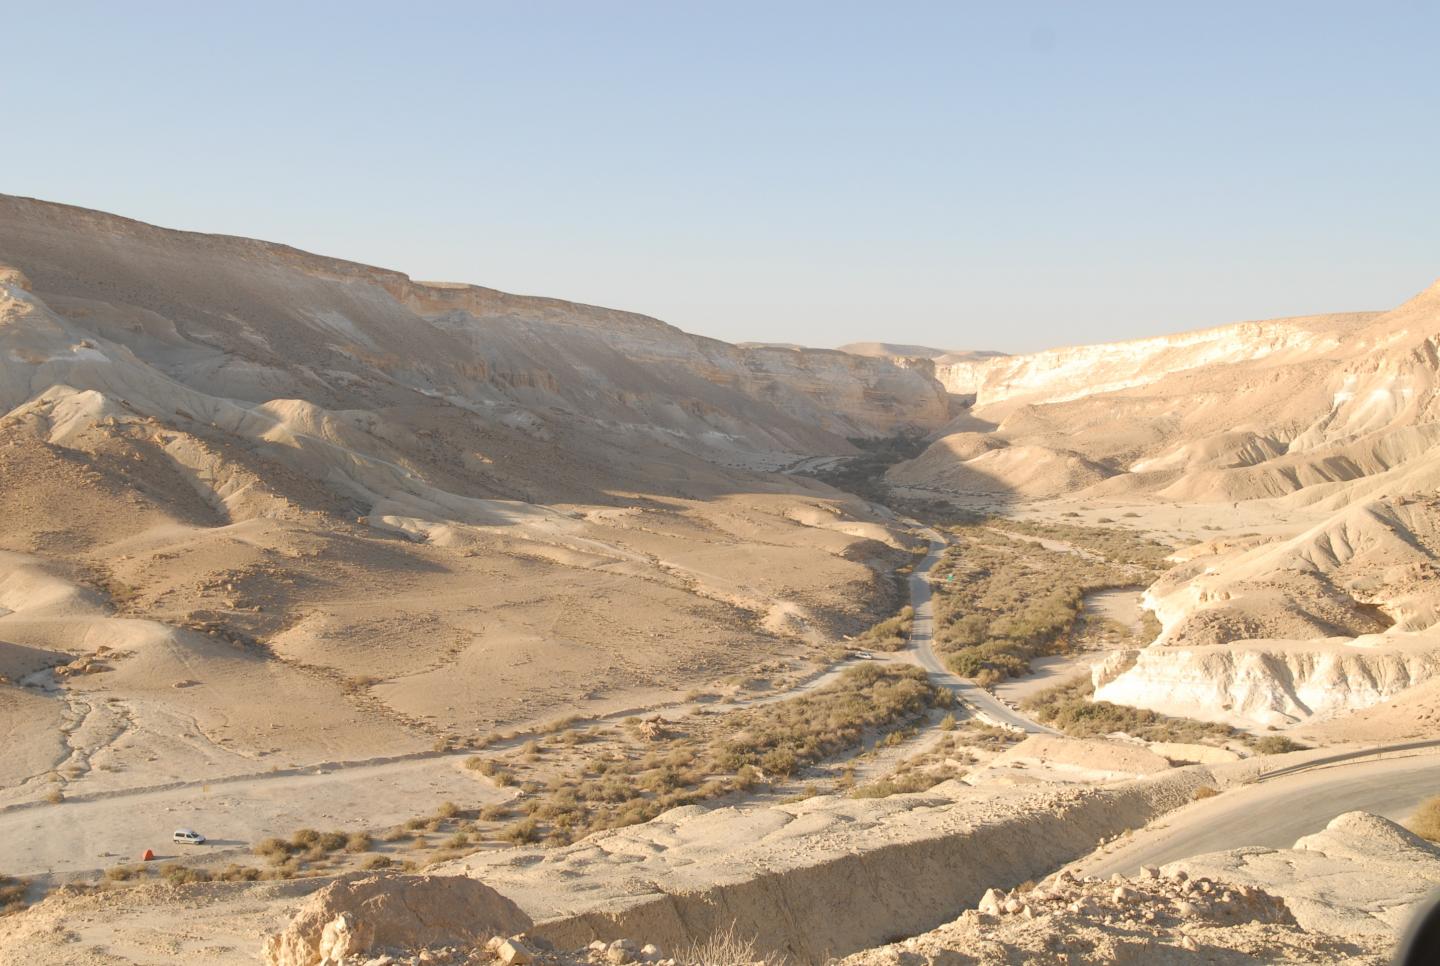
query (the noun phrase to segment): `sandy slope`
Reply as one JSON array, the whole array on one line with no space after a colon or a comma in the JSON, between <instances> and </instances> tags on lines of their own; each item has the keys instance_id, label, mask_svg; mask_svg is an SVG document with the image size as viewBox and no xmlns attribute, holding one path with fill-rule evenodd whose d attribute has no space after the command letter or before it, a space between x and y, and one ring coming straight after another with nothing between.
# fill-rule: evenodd
<instances>
[{"instance_id":1,"label":"sandy slope","mask_svg":"<svg viewBox=\"0 0 1440 966\"><path fill-rule=\"evenodd\" d=\"M633 314L459 286L417 284L401 275L251 240L177 233L82 209L0 197L0 549L0 729L25 751L0 764L0 804L40 801L56 790L74 797L325 762L407 754L560 715L649 704L780 659L803 661L883 613L895 591L880 577L912 541L879 510L806 478L746 470L852 449L844 437L939 425L949 412L943 391L925 371L835 352L732 348Z\"/></svg>"}]
</instances>

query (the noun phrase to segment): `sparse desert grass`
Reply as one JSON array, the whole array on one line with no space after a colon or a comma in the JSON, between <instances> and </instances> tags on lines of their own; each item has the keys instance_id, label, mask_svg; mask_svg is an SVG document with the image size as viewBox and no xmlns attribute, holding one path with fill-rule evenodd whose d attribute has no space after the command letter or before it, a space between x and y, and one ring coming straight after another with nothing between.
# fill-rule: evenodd
<instances>
[{"instance_id":1,"label":"sparse desert grass","mask_svg":"<svg viewBox=\"0 0 1440 966\"><path fill-rule=\"evenodd\" d=\"M919 668L864 665L848 669L837 682L812 694L738 713L737 731L713 744L710 750L719 771L733 774L746 765L758 766L767 776L787 776L802 767L858 745L867 729L895 726L914 720L932 707L947 707L952 697L947 690L935 688Z\"/></svg>"},{"instance_id":2,"label":"sparse desert grass","mask_svg":"<svg viewBox=\"0 0 1440 966\"><path fill-rule=\"evenodd\" d=\"M736 924L732 921L727 928L677 953L678 961L689 966L783 966L785 960L759 952L754 939L745 937L738 932Z\"/></svg>"},{"instance_id":3,"label":"sparse desert grass","mask_svg":"<svg viewBox=\"0 0 1440 966\"><path fill-rule=\"evenodd\" d=\"M1192 794L1192 800L1201 800L1214 797L1220 794L1218 790L1210 786L1198 786Z\"/></svg>"},{"instance_id":4,"label":"sparse desert grass","mask_svg":"<svg viewBox=\"0 0 1440 966\"><path fill-rule=\"evenodd\" d=\"M944 733L938 742L926 750L900 761L888 775L878 780L854 787L848 794L854 798L881 798L896 794L924 791L944 781L962 777L969 766L976 761L975 755L968 751L961 731L952 730Z\"/></svg>"},{"instance_id":5,"label":"sparse desert grass","mask_svg":"<svg viewBox=\"0 0 1440 966\"><path fill-rule=\"evenodd\" d=\"M1006 530L1031 536L1060 541L1097 554L1112 564L1133 566L1152 571L1161 571L1169 566L1166 559L1175 549L1124 527L1088 526L1064 523L1044 523L1037 521L1000 518L991 522ZM1114 522L1106 517L1097 522Z\"/></svg>"},{"instance_id":6,"label":"sparse desert grass","mask_svg":"<svg viewBox=\"0 0 1440 966\"><path fill-rule=\"evenodd\" d=\"M525 794L511 806L489 806L479 816L485 823L501 820L517 810L523 817L498 831L498 838L517 843L567 843L599 829L622 827L646 821L668 809L752 789L763 783L784 781L827 758L859 748L870 737L881 743L891 734L904 733L931 709L950 705L950 691L932 686L918 667L866 664L847 669L836 682L808 694L723 715L692 716L656 729L637 718L625 721L621 735L605 747L565 749L565 756L587 756L567 763L559 760L560 752L532 761L522 748L512 752L508 767L551 774L545 784L527 779L521 786Z\"/></svg>"},{"instance_id":7,"label":"sparse desert grass","mask_svg":"<svg viewBox=\"0 0 1440 966\"><path fill-rule=\"evenodd\" d=\"M275 866L297 870L311 863L319 862L331 854L343 850L350 853L358 853L366 851L372 847L372 837L366 832L321 831L305 828L296 831L289 839L274 837L267 838L252 846L252 852L256 855L265 858ZM385 836L387 841L396 841L393 831Z\"/></svg>"},{"instance_id":8,"label":"sparse desert grass","mask_svg":"<svg viewBox=\"0 0 1440 966\"><path fill-rule=\"evenodd\" d=\"M917 792L926 790L962 773L946 774L935 771L921 771L903 776L888 778L856 787L849 793L851 798L882 798L897 794Z\"/></svg>"},{"instance_id":9,"label":"sparse desert grass","mask_svg":"<svg viewBox=\"0 0 1440 966\"><path fill-rule=\"evenodd\" d=\"M1440 796L1435 796L1422 802L1410 819L1408 825L1413 832L1421 837L1433 842L1440 842Z\"/></svg>"},{"instance_id":10,"label":"sparse desert grass","mask_svg":"<svg viewBox=\"0 0 1440 966\"><path fill-rule=\"evenodd\" d=\"M231 863L214 876L217 881L258 881L265 877L265 873L258 868Z\"/></svg>"}]
</instances>

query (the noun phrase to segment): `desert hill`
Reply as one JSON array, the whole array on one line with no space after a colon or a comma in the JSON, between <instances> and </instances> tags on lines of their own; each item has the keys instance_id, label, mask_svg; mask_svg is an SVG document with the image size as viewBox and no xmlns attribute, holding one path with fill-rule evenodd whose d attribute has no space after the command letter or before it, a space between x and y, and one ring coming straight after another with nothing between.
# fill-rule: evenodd
<instances>
[{"instance_id":1,"label":"desert hill","mask_svg":"<svg viewBox=\"0 0 1440 966\"><path fill-rule=\"evenodd\" d=\"M982 431L945 431L922 455L889 471L893 485L999 507L1046 500L1097 507L1110 519L1132 504L1131 517L1143 518L1152 506L1169 505L1223 520L1248 504L1260 518L1295 521L1278 533L1225 541L1197 540L1181 563L1145 594L1164 629L1155 648L1097 673L1098 697L1175 713L1274 724L1336 714L1390 698L1433 673L1437 592L1440 444L1440 288L1438 283L1392 311L1248 323L1179 336L1062 350L996 360L964 370L937 369L949 388L977 396L965 417Z\"/></svg>"},{"instance_id":2,"label":"desert hill","mask_svg":"<svg viewBox=\"0 0 1440 966\"><path fill-rule=\"evenodd\" d=\"M7 745L30 749L5 763L0 798L22 801L44 795L56 780L66 795L274 766L411 753L494 727L680 692L764 665L774 671L866 624L894 593L877 575L914 542L877 509L806 478L765 472L809 455L854 452L847 439L934 428L949 418L949 398L927 369L825 350L741 349L629 313L460 285L417 283L400 274L254 240L171 231L97 212L0 196L0 506L0 683ZM95 670L50 685L47 669L73 660Z\"/></svg>"}]
</instances>

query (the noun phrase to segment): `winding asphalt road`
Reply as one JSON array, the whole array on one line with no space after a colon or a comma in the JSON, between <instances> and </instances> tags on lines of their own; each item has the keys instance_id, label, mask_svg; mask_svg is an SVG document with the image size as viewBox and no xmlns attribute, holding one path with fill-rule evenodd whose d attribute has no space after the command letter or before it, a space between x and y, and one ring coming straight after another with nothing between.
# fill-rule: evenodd
<instances>
[{"instance_id":1,"label":"winding asphalt road","mask_svg":"<svg viewBox=\"0 0 1440 966\"><path fill-rule=\"evenodd\" d=\"M1408 818L1420 802L1440 791L1440 754L1432 752L1399 757L1343 762L1304 771L1291 771L1190 804L1127 839L1119 848L1090 855L1070 867L1076 874L1106 877L1114 873L1133 876L1143 865L1155 866L1201 854L1249 846L1288 849L1301 837L1320 831L1337 815L1360 809L1398 821Z\"/></svg>"},{"instance_id":2,"label":"winding asphalt road","mask_svg":"<svg viewBox=\"0 0 1440 966\"><path fill-rule=\"evenodd\" d=\"M933 649L934 616L933 609L933 591L929 576L931 570L939 561L947 545L936 531L926 531L931 542L929 553L909 576L909 592L914 615L909 641L909 648L934 682L950 689L962 705L975 717L1032 734L1059 734L1059 732L1031 720L1013 709L984 689L951 673L943 664Z\"/></svg>"}]
</instances>

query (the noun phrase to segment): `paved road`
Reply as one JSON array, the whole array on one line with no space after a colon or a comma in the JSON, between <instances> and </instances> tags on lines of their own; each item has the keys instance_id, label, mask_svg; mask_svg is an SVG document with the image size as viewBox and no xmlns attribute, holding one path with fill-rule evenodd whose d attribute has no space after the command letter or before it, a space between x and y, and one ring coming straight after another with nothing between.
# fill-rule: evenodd
<instances>
[{"instance_id":1,"label":"paved road","mask_svg":"<svg viewBox=\"0 0 1440 966\"><path fill-rule=\"evenodd\" d=\"M930 551L909 577L909 588L914 617L909 642L909 648L934 681L949 688L970 712L980 718L1032 734L1059 734L1059 732L1033 721L1002 702L986 690L951 673L943 664L933 649L933 593L928 574L938 562L947 545L935 531L929 531Z\"/></svg>"},{"instance_id":2,"label":"paved road","mask_svg":"<svg viewBox=\"0 0 1440 966\"><path fill-rule=\"evenodd\" d=\"M1407 818L1421 801L1440 792L1440 754L1420 752L1407 757L1348 762L1272 778L1194 803L1164 818L1155 826L1137 832L1116 850L1091 855L1071 867L1078 874L1107 877L1113 873L1134 875L1142 865L1158 865L1200 854L1248 846L1290 848L1299 837L1321 831L1330 820L1346 811L1365 810L1397 821Z\"/></svg>"}]
</instances>

